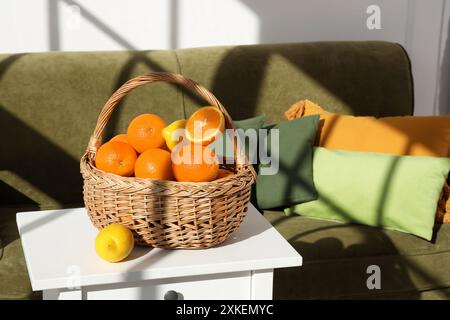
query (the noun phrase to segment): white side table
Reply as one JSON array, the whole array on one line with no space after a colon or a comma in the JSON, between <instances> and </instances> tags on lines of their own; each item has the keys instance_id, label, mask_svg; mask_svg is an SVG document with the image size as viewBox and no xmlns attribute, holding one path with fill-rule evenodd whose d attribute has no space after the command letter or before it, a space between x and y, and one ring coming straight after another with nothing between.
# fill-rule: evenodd
<instances>
[{"instance_id":1,"label":"white side table","mask_svg":"<svg viewBox=\"0 0 450 320\"><path fill-rule=\"evenodd\" d=\"M221 245L206 250L169 250L140 247L135 248L130 257L119 263L108 263L97 256L94 247L94 241L98 232L92 225L84 208L17 213L17 222L33 290L43 290L43 299L162 299L166 298L193 299L272 299L273 268L293 267L302 265L302 258L256 209L250 205L248 214L240 228L236 231Z\"/></svg>"}]
</instances>

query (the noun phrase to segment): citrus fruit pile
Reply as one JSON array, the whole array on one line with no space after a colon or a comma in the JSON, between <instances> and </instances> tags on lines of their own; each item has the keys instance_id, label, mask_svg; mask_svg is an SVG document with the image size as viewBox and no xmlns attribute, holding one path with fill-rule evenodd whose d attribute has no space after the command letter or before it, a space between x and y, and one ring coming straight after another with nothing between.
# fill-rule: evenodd
<instances>
[{"instance_id":1,"label":"citrus fruit pile","mask_svg":"<svg viewBox=\"0 0 450 320\"><path fill-rule=\"evenodd\" d=\"M133 119L128 126L127 133L117 135L98 149L95 160L95 166L100 170L122 176L185 182L206 182L230 176L233 172L219 168L219 161L215 153L208 145L215 141L223 132L225 128L224 114L218 108L211 106L207 106L199 109L186 120L179 120L167 125L161 117L155 114L142 114Z\"/></svg>"}]
</instances>

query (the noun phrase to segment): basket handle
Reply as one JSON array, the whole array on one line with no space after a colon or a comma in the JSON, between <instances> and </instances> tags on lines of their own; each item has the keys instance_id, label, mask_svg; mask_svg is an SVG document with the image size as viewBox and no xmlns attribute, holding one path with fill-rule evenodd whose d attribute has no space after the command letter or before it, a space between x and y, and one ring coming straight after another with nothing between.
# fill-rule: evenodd
<instances>
[{"instance_id":1,"label":"basket handle","mask_svg":"<svg viewBox=\"0 0 450 320\"><path fill-rule=\"evenodd\" d=\"M179 74L164 72L155 72L136 77L125 82L120 88L116 90L104 105L100 113L93 133L90 139L87 149L87 154L93 160L102 140L104 130L114 110L122 98L126 96L132 90L145 84L157 82L166 82L180 85L194 92L204 99L211 105L216 107L224 114L225 120L225 129L234 129L234 125L230 115L225 108L213 94L205 88L194 81ZM237 161L238 152L236 152L237 140L237 136L234 134L234 159L237 167L241 167L244 165L248 165L248 161L244 155L243 161Z\"/></svg>"}]
</instances>

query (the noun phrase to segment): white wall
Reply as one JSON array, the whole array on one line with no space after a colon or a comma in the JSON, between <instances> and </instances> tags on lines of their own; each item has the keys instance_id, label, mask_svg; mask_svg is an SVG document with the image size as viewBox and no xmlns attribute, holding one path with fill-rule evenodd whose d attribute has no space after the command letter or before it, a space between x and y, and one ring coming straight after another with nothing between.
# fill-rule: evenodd
<instances>
[{"instance_id":1,"label":"white wall","mask_svg":"<svg viewBox=\"0 0 450 320\"><path fill-rule=\"evenodd\" d=\"M415 114L450 113L448 89L450 78L446 73L450 65L447 37L450 12L450 5L444 0L255 0L90 0L3 0L0 4L0 52L12 52L62 50L72 51L95 50L158 49L219 45L334 40L384 40L398 42L406 48L412 61L415 90ZM381 30L369 30L366 26L367 6L375 4L381 7Z\"/></svg>"},{"instance_id":2,"label":"white wall","mask_svg":"<svg viewBox=\"0 0 450 320\"><path fill-rule=\"evenodd\" d=\"M439 64L437 74L437 83L435 111L436 114L450 114L450 37L450 1L445 1L445 6L443 11L442 20L442 30L440 40L441 41L439 50Z\"/></svg>"}]
</instances>

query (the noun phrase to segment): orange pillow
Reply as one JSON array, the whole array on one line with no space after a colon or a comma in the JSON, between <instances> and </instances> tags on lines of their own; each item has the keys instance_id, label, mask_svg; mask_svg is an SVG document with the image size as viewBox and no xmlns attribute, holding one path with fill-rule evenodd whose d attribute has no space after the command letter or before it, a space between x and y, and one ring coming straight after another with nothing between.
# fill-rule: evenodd
<instances>
[{"instance_id":1,"label":"orange pillow","mask_svg":"<svg viewBox=\"0 0 450 320\"><path fill-rule=\"evenodd\" d=\"M316 141L316 145L335 150L345 150L365 152L376 152L397 155L432 156L441 157L450 157L450 116L405 116L377 118L366 116L359 116L341 115L325 111L319 106L308 100L302 100L293 105L285 114L289 120L304 116L319 114L321 119Z\"/></svg>"}]
</instances>

